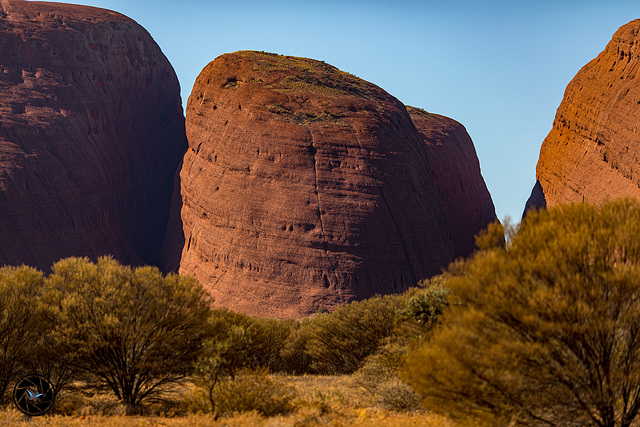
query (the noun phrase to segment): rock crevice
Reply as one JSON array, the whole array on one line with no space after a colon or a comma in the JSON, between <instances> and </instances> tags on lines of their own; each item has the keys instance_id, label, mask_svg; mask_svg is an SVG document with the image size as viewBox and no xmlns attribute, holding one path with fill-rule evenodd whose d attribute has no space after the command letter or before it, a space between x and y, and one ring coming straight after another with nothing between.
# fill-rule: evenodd
<instances>
[{"instance_id":1,"label":"rock crevice","mask_svg":"<svg viewBox=\"0 0 640 427\"><path fill-rule=\"evenodd\" d=\"M315 144L313 130L307 128L310 140L309 151L313 158L312 162L313 166L314 183L315 189L314 191L316 198L318 218L323 242L323 245L326 257L330 264L333 275L335 281L333 285L326 279L326 275L323 276L323 282L325 283L325 287L332 287L337 288L339 283L336 270L336 267L332 259L332 255L329 250L329 245L325 229L323 217L323 209L320 196L319 180L318 175L318 163L317 150Z\"/></svg>"},{"instance_id":2,"label":"rock crevice","mask_svg":"<svg viewBox=\"0 0 640 427\"><path fill-rule=\"evenodd\" d=\"M401 245L411 279L411 283L417 284L418 280L419 280L415 273L407 247L406 240L403 234L399 224L395 217L391 208L384 194L384 192L380 186L378 186L379 191L381 199L384 204L398 237L399 241ZM395 287L395 281L394 283L394 289Z\"/></svg>"}]
</instances>

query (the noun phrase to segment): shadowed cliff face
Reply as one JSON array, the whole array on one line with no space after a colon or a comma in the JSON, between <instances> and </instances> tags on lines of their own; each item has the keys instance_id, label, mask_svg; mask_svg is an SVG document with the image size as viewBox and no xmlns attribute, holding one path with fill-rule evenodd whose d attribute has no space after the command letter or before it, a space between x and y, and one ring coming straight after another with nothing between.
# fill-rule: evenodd
<instances>
[{"instance_id":1,"label":"shadowed cliff face","mask_svg":"<svg viewBox=\"0 0 640 427\"><path fill-rule=\"evenodd\" d=\"M186 145L178 82L171 66L146 31L127 17L114 12L89 7L42 2L2 1L0 12L0 264L30 264L46 270L61 257L113 255L123 263L158 263L167 221L174 174Z\"/></svg>"},{"instance_id":2,"label":"shadowed cliff face","mask_svg":"<svg viewBox=\"0 0 640 427\"><path fill-rule=\"evenodd\" d=\"M598 204L604 200L624 196L640 198L640 131L638 127L640 114L640 20L635 20L620 28L602 53L580 70L567 87L564 98L558 109L552 129L542 145L537 166L537 178L547 205L552 206L561 203L586 201ZM532 195L540 199L539 191Z\"/></svg>"},{"instance_id":3,"label":"shadowed cliff face","mask_svg":"<svg viewBox=\"0 0 640 427\"><path fill-rule=\"evenodd\" d=\"M216 304L255 315L300 317L323 307L332 307L356 299L407 289L421 279L440 272L459 252L452 223L433 179L430 152L403 105L381 89L320 61L254 52L241 52L220 56L203 70L194 86L187 107L187 133L189 145L181 172L185 243L179 273L195 275L216 299Z\"/></svg>"},{"instance_id":4,"label":"shadowed cliff face","mask_svg":"<svg viewBox=\"0 0 640 427\"><path fill-rule=\"evenodd\" d=\"M480 166L473 143L463 125L449 118L412 107L406 107L427 148L429 159L431 179L438 193L453 233L453 243L456 257L466 257L474 250L476 235L497 219L491 197L480 171Z\"/></svg>"}]
</instances>

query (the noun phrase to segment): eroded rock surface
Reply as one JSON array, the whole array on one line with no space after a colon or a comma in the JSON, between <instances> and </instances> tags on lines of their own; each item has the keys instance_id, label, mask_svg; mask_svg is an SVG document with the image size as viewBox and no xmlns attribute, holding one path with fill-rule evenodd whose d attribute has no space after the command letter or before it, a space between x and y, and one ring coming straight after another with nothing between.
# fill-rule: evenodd
<instances>
[{"instance_id":1,"label":"eroded rock surface","mask_svg":"<svg viewBox=\"0 0 640 427\"><path fill-rule=\"evenodd\" d=\"M537 178L547 205L551 206L561 203L586 201L598 204L604 200L624 196L640 198L640 20L635 20L619 29L603 52L581 69L567 87L564 98L558 109L552 129L542 144L537 169ZM539 193L531 195L540 199Z\"/></svg>"},{"instance_id":2,"label":"eroded rock surface","mask_svg":"<svg viewBox=\"0 0 640 427\"><path fill-rule=\"evenodd\" d=\"M118 13L90 7L43 2L18 1L0 1L0 264L29 264L48 271L52 263L63 257L112 255L126 264L158 263L166 226L174 175L186 145L178 82L173 69L148 33L132 20Z\"/></svg>"},{"instance_id":3,"label":"eroded rock surface","mask_svg":"<svg viewBox=\"0 0 640 427\"><path fill-rule=\"evenodd\" d=\"M475 236L489 224L497 220L492 199L481 174L479 161L472 141L463 125L452 119L412 107L406 107L428 150L431 179L440 197L452 230L456 257L465 257L471 253L475 247Z\"/></svg>"},{"instance_id":4,"label":"eroded rock surface","mask_svg":"<svg viewBox=\"0 0 640 427\"><path fill-rule=\"evenodd\" d=\"M180 273L195 275L216 299L216 304L255 315L301 317L324 307L330 308L353 300L407 289L421 279L440 272L455 257L459 249L447 208L454 205L442 199L433 179L430 150L402 104L381 89L320 61L255 52L239 52L221 56L204 68L194 86L187 107L187 133L189 145L181 172L185 245L180 264Z\"/></svg>"}]
</instances>

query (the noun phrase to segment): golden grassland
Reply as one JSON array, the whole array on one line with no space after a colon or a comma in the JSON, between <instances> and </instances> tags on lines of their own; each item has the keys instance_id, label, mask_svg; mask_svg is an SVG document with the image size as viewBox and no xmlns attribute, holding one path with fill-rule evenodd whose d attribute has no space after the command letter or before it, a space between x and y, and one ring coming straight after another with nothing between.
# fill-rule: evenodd
<instances>
[{"instance_id":1,"label":"golden grassland","mask_svg":"<svg viewBox=\"0 0 640 427\"><path fill-rule=\"evenodd\" d=\"M157 415L138 416L110 415L100 414L101 410L94 407L79 405L73 415L52 414L28 419L11 405L0 411L0 426L22 426L26 427L45 426L51 427L94 426L111 426L120 427L165 426L183 427L192 426L268 427L291 426L301 427L310 426L398 426L455 427L451 421L422 409L405 412L394 411L377 406L368 392L357 385L353 376L292 376L274 375L296 394L295 409L291 414L265 418L256 412L249 412L215 420L211 414L199 413L177 416L161 412ZM182 390L184 400L195 399L194 386L185 386ZM103 402L113 400L107 396L93 397ZM55 404L65 405L65 398L61 396L61 401Z\"/></svg>"},{"instance_id":2,"label":"golden grassland","mask_svg":"<svg viewBox=\"0 0 640 427\"><path fill-rule=\"evenodd\" d=\"M233 427L277 427L294 426L298 427L311 426L380 426L399 427L408 426L443 427L454 426L449 421L438 416L425 414L400 414L382 410L372 410L364 409L338 414L319 416L296 412L292 415L267 418L255 413L240 414L231 418L215 420L209 415L203 414L172 418L162 417L120 416L66 416L54 415L26 420L14 409L0 412L0 426L22 426L26 427L43 426L58 427L91 426L134 427L153 426L182 427L226 426Z\"/></svg>"}]
</instances>

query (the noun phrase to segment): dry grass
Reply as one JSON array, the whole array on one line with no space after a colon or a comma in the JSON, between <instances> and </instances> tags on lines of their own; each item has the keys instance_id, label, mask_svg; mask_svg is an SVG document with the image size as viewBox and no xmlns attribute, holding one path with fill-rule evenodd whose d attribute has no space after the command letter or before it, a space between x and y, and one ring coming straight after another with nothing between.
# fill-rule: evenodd
<instances>
[{"instance_id":1,"label":"dry grass","mask_svg":"<svg viewBox=\"0 0 640 427\"><path fill-rule=\"evenodd\" d=\"M202 413L171 417L153 415L143 416L103 415L95 410L87 410L88 404L78 405L78 412L73 415L47 415L26 420L24 416L11 405L0 412L0 426L50 427L99 426L130 427L155 426L180 427L222 426L237 427L260 427L353 426L400 426L455 427L451 421L426 411L398 412L388 410L373 404L368 392L358 385L352 376L285 376L273 375L296 395L295 410L292 414L270 417L265 417L255 412L237 414L231 417L214 420L212 414ZM185 386L181 400L186 401L193 400L195 388ZM107 397L96 396L91 399L108 400Z\"/></svg>"},{"instance_id":2,"label":"dry grass","mask_svg":"<svg viewBox=\"0 0 640 427\"><path fill-rule=\"evenodd\" d=\"M215 421L210 415L190 415L185 417L175 418L124 416L82 416L78 417L64 416L46 416L29 420L24 420L21 414L12 409L0 412L0 426L35 427L77 427L98 426L121 427L146 427L155 426L178 427L203 427L208 426L223 427L265 427L346 426L387 426L392 427L413 426L436 427L455 427L450 421L436 415L418 414L400 414L374 409L364 409L343 414L336 414L320 417L311 414L297 413L291 416L281 417L265 418L255 413L247 413Z\"/></svg>"}]
</instances>

